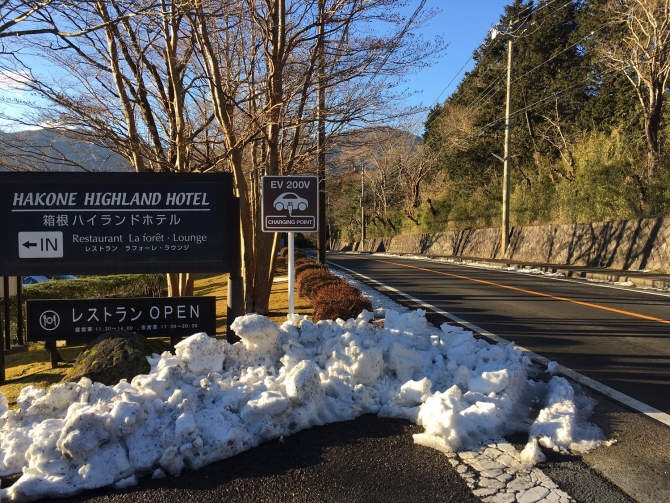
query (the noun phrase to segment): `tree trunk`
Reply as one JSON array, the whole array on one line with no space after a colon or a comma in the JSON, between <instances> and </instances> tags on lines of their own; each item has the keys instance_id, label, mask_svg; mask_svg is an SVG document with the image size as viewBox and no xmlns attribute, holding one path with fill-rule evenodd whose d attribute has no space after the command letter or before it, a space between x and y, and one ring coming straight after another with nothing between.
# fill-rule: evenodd
<instances>
[{"instance_id":1,"label":"tree trunk","mask_svg":"<svg viewBox=\"0 0 670 503\"><path fill-rule=\"evenodd\" d=\"M641 218L644 213L644 208L646 201L646 190L639 175L635 174L627 176L631 181L635 187L638 198L638 216Z\"/></svg>"},{"instance_id":2,"label":"tree trunk","mask_svg":"<svg viewBox=\"0 0 670 503\"><path fill-rule=\"evenodd\" d=\"M192 273L167 273L168 293L168 297L179 297L192 296L194 288L194 279Z\"/></svg>"},{"instance_id":3,"label":"tree trunk","mask_svg":"<svg viewBox=\"0 0 670 503\"><path fill-rule=\"evenodd\" d=\"M647 145L647 177L649 181L652 181L659 163L660 151L658 140L658 132L660 128L663 99L663 89L655 86L650 89L649 102L649 110L645 118L645 133Z\"/></svg>"},{"instance_id":4,"label":"tree trunk","mask_svg":"<svg viewBox=\"0 0 670 503\"><path fill-rule=\"evenodd\" d=\"M126 123L126 127L130 149L129 159L137 172L145 172L145 167L144 160L141 153L139 135L132 104L127 92L122 72L120 66L120 61L113 27L110 23L105 29L109 52L110 63L110 67ZM106 23L111 21L105 4L100 0L96 1L96 7L101 18Z\"/></svg>"}]
</instances>

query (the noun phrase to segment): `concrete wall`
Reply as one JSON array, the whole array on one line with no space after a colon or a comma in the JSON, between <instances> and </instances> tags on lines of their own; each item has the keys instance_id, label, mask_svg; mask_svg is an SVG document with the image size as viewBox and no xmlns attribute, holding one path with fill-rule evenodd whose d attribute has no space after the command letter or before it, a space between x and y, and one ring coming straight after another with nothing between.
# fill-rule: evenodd
<instances>
[{"instance_id":1,"label":"concrete wall","mask_svg":"<svg viewBox=\"0 0 670 503\"><path fill-rule=\"evenodd\" d=\"M547 263L561 265L594 266L628 270L645 269L668 271L670 267L670 219L652 219L648 220L604 222L584 224L521 226L512 229L508 259L521 262ZM361 250L360 243L336 241L332 249L346 251L362 251L475 257L480 258L498 258L500 242L500 228L485 228L427 234L405 235L366 241Z\"/></svg>"}]
</instances>

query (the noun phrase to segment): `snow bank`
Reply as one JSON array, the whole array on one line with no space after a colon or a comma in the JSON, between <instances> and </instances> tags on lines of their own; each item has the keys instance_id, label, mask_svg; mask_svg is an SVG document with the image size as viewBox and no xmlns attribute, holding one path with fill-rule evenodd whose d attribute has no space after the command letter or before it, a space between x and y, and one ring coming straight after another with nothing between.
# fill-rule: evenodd
<instances>
[{"instance_id":1,"label":"snow bank","mask_svg":"<svg viewBox=\"0 0 670 503\"><path fill-rule=\"evenodd\" d=\"M231 326L243 340L234 346L198 333L176 345L175 356L168 352L149 358L151 373L109 387L83 378L79 382L55 385L48 391L26 386L18 398L18 411L7 410L6 401L0 393L0 476L24 472L14 486L0 490L1 500L28 501L43 497L64 497L84 490L112 485L120 489L137 483L138 477L177 475L186 468L194 469L231 456L262 443L316 425L352 419L366 413L408 419L424 426L425 433L415 436L416 442L449 452L529 426L530 401L539 395L546 396L545 406L530 429L529 462L541 460L538 444L548 447L592 446L600 439L595 430L583 427L583 419L577 414L573 389L563 378L554 377L548 385L528 380L523 354L512 345L492 345L474 338L471 332L445 324L438 330L426 323L424 310L402 313L387 309L383 328L371 322L373 315L365 310L357 319L312 322L296 318L279 327L260 315L251 314L237 319Z\"/></svg>"}]
</instances>

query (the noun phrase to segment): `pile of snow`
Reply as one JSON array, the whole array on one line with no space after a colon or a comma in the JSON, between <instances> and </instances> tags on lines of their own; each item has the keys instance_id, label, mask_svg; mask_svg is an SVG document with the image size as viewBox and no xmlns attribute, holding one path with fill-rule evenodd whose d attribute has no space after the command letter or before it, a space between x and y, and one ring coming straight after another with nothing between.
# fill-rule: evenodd
<instances>
[{"instance_id":1,"label":"pile of snow","mask_svg":"<svg viewBox=\"0 0 670 503\"><path fill-rule=\"evenodd\" d=\"M109 387L83 378L77 383L56 384L48 392L31 386L24 388L18 399L18 411L7 410L7 402L0 393L0 476L24 472L13 486L0 490L1 500L28 501L43 497L64 497L85 490L111 485L120 488L136 484L139 477L174 475L229 457L263 443L316 425L352 419L366 413L408 419L425 427L425 432L415 436L415 441L447 452L465 448L512 431L527 430L532 438L522 456L529 464L543 460L538 445L565 450L574 445L594 447L602 437L578 413L573 389L565 379L554 376L548 384L532 381L527 375L528 361L514 345L492 345L459 327L444 324L438 330L426 322L424 310L400 313L386 308L384 323L372 323L373 314L365 311L356 319L312 323L297 316L280 327L255 313L237 319L231 326L243 340L234 346L200 332L177 344L175 354L168 352L149 358L151 373ZM541 412L533 422L530 416L533 404L541 401Z\"/></svg>"}]
</instances>

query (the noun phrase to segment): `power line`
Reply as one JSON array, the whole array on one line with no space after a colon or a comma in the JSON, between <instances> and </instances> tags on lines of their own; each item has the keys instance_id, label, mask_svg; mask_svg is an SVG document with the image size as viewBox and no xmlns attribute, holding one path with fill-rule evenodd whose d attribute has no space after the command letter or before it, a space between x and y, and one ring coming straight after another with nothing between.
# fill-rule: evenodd
<instances>
[{"instance_id":1,"label":"power line","mask_svg":"<svg viewBox=\"0 0 670 503\"><path fill-rule=\"evenodd\" d=\"M553 60L562 54L571 49L579 45L589 38L595 35L595 33L605 28L605 24L599 28L597 30L593 31L581 39L550 58L544 61L535 67L515 79L513 82L514 84L524 77Z\"/></svg>"},{"instance_id":2,"label":"power line","mask_svg":"<svg viewBox=\"0 0 670 503\"><path fill-rule=\"evenodd\" d=\"M479 96L467 107L471 111L470 116L475 114L499 92L501 87L492 92L491 88L497 84L502 79L502 75L479 94ZM522 75L516 78L514 82L518 81L522 78L553 60L565 52L578 45L590 37L596 32L591 32L590 34L550 58ZM541 24L532 33L523 36L529 36L537 32L544 23L549 18L551 14L555 13L573 3L574 0L569 1L551 12L552 13L544 17ZM547 7L557 0L552 0L540 6L532 13L527 16L526 20L534 14ZM435 116L424 127L428 126L438 119L443 112L441 112ZM454 105L459 101L462 96L461 94L454 104ZM595 31L599 31L605 27L603 26Z\"/></svg>"},{"instance_id":3,"label":"power line","mask_svg":"<svg viewBox=\"0 0 670 503\"><path fill-rule=\"evenodd\" d=\"M438 96L432 104L431 106L435 105L438 100L455 79L462 71L465 66L469 63L473 56L470 56L461 68L456 74L445 88ZM557 0L550 0L550 1L541 5L534 11L531 10L531 12L524 21L520 23L522 25L526 23L530 17L555 2ZM558 9L559 10L572 3L575 0L571 0ZM482 92L486 93L488 91L488 87L495 84L495 82L489 86ZM494 65L498 63L503 58L499 58ZM527 8L532 10L532 4ZM533 33L535 33L536 29Z\"/></svg>"},{"instance_id":4,"label":"power line","mask_svg":"<svg viewBox=\"0 0 670 503\"><path fill-rule=\"evenodd\" d=\"M592 32L575 43L533 68L522 75L514 79L513 84L517 82L524 77L553 60L565 52L580 44L590 37L596 32ZM487 96L483 96L479 99L468 108L471 108L483 100ZM497 89L494 93L490 94L489 99L485 100L487 102L501 89ZM557 11L572 3L574 1L572 0L571 1L558 8ZM477 112L482 107L476 107L478 108L473 110L473 114ZM543 5L543 8L556 0L551 0L553 1ZM537 29L530 34L523 36L529 36L537 32ZM502 77L500 77L492 84L496 84ZM597 30L598 31L605 27L603 26Z\"/></svg>"},{"instance_id":5,"label":"power line","mask_svg":"<svg viewBox=\"0 0 670 503\"><path fill-rule=\"evenodd\" d=\"M466 66L472 59L472 54L468 59L462 66L447 85L437 97L433 102L431 105L431 107L435 105L438 101L439 99L450 86L453 82L463 70Z\"/></svg>"},{"instance_id":6,"label":"power line","mask_svg":"<svg viewBox=\"0 0 670 503\"><path fill-rule=\"evenodd\" d=\"M513 116L526 111L530 110L543 103L550 100L556 100L558 97L566 92L583 84L590 80L593 76L589 76L584 79L572 85L554 92L549 96L540 99L532 103L514 111L511 115ZM504 117L494 120L485 127L479 130L476 136L478 136L485 132L491 124L495 124L505 119ZM610 68L599 75L605 76L617 70L617 68Z\"/></svg>"},{"instance_id":7,"label":"power line","mask_svg":"<svg viewBox=\"0 0 670 503\"><path fill-rule=\"evenodd\" d=\"M496 85L504 75L505 70L503 68L500 76L479 93L479 95L472 104L467 106L468 110L469 109L477 104L479 100L485 98L485 95L490 92L492 87ZM424 124L424 127L427 127L431 124L438 119L442 112L440 112L435 116L428 122ZM452 106L456 105L462 98L463 96L461 93L456 99ZM496 66L502 59L502 57L495 62L492 66ZM438 101L436 100L433 105Z\"/></svg>"}]
</instances>

